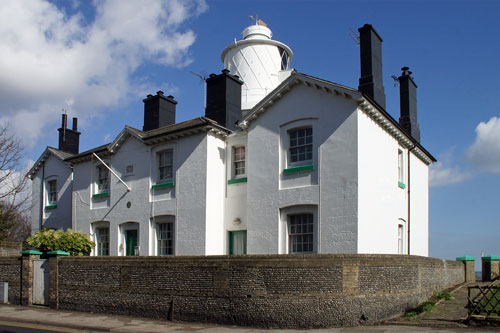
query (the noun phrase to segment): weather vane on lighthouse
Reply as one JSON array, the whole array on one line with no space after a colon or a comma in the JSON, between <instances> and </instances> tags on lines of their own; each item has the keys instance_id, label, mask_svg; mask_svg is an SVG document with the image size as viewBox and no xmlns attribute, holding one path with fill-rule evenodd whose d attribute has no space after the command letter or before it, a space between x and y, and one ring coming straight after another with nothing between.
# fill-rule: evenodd
<instances>
[{"instance_id":1,"label":"weather vane on lighthouse","mask_svg":"<svg viewBox=\"0 0 500 333\"><path fill-rule=\"evenodd\" d=\"M257 14L255 18L253 15L250 15L249 17L253 23L253 21L255 21L255 25L258 25L267 27L267 24L263 21L259 19L258 20L258 16Z\"/></svg>"}]
</instances>

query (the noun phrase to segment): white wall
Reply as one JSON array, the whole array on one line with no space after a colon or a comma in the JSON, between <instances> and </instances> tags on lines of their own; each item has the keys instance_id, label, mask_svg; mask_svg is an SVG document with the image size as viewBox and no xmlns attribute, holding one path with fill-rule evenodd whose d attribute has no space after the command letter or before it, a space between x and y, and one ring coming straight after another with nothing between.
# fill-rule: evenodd
<instances>
[{"instance_id":1,"label":"white wall","mask_svg":"<svg viewBox=\"0 0 500 333\"><path fill-rule=\"evenodd\" d=\"M223 239L224 249L223 254L229 254L229 231L247 230L247 182L228 184L227 181L233 178L233 147L246 146L246 176L248 179L248 151L247 132L238 132L227 137L226 142L226 179L224 180L225 188L224 221ZM233 222L237 217L240 221L240 224L234 224Z\"/></svg>"},{"instance_id":2,"label":"white wall","mask_svg":"<svg viewBox=\"0 0 500 333\"><path fill-rule=\"evenodd\" d=\"M410 209L411 213L410 218L410 254L417 255L428 256L428 238L429 216L428 177L428 166L412 153L410 160L410 171L411 175L410 190L410 196L411 200Z\"/></svg>"},{"instance_id":3,"label":"white wall","mask_svg":"<svg viewBox=\"0 0 500 333\"><path fill-rule=\"evenodd\" d=\"M359 193L359 217L358 232L359 236L358 253L377 253L398 254L398 224L404 225L404 252L408 254L408 150L403 147L388 133L362 111L358 110L358 123ZM412 213L410 221L411 247L411 254L427 255L428 209L428 182L427 173L428 167L411 153L411 177ZM401 188L398 184L398 149L403 150L404 168L404 182L405 188Z\"/></svg>"},{"instance_id":4,"label":"white wall","mask_svg":"<svg viewBox=\"0 0 500 333\"><path fill-rule=\"evenodd\" d=\"M138 241L140 248L140 255L156 255L154 228L150 219L155 216L171 215L175 217L175 255L200 255L206 253L205 235L206 205L207 191L206 182L207 136L203 134L183 137L180 141L164 143L149 147L130 136L112 157L105 160L111 167L132 189L129 193L115 176L111 176L109 204L100 206L93 204L91 185L94 169L97 164L90 162L74 164L74 186L75 190L74 201L76 221L75 229L91 234L93 221L110 221L110 255L124 255L123 247L120 247L124 240L121 233L128 228L138 228ZM156 152L165 149L174 149L174 157L175 187L162 190L154 190L150 187L156 182ZM134 175L125 176L125 167L134 164ZM223 166L220 173L224 176ZM126 207L130 201L130 208Z\"/></svg>"},{"instance_id":5,"label":"white wall","mask_svg":"<svg viewBox=\"0 0 500 333\"><path fill-rule=\"evenodd\" d=\"M149 201L149 162L150 156L149 147L130 137L120 148L117 153L109 158L103 160L131 187L131 191L127 192L126 187L114 176L110 174L110 197L103 199L92 199L96 166L101 165L95 158L91 161L74 165L74 187L75 229L88 234L92 233L92 223L102 221L109 221L110 231L110 255L124 255L124 249L119 246L124 243L121 231L129 227L138 227L138 241L141 255L148 255L149 218L152 212L152 207ZM134 171L132 175L124 176L126 165L134 165ZM130 201L130 209L126 206ZM102 204L103 200L107 204Z\"/></svg>"},{"instance_id":6,"label":"white wall","mask_svg":"<svg viewBox=\"0 0 500 333\"><path fill-rule=\"evenodd\" d=\"M72 227L72 212L71 208L72 196L72 187L71 168L57 157L50 155L33 177L32 182L32 234L40 229L40 212L43 216L42 227L57 229L66 229ZM56 180L57 188L57 208L53 209L45 209L48 200L47 193L47 180ZM44 192L41 196L42 184L42 177L44 177Z\"/></svg>"},{"instance_id":7,"label":"white wall","mask_svg":"<svg viewBox=\"0 0 500 333\"><path fill-rule=\"evenodd\" d=\"M206 175L205 173L206 183L206 240L205 255L225 254L224 219L224 204L226 176L226 152L225 141L209 133L206 138L207 144Z\"/></svg>"},{"instance_id":8,"label":"white wall","mask_svg":"<svg viewBox=\"0 0 500 333\"><path fill-rule=\"evenodd\" d=\"M282 218L280 223L280 210L300 206L306 212L312 206L321 207L315 229L320 242L317 247L319 253L330 253L355 252L357 239L356 230L357 208L356 189L357 164L356 145L356 102L310 87L298 85L250 124L248 135L248 181L247 185L248 233L248 253L284 253L287 249L283 242L286 226ZM291 128L305 126L312 126L314 147L313 161L316 170L289 175L284 175L282 169L286 168L288 139L286 133Z\"/></svg>"}]
</instances>

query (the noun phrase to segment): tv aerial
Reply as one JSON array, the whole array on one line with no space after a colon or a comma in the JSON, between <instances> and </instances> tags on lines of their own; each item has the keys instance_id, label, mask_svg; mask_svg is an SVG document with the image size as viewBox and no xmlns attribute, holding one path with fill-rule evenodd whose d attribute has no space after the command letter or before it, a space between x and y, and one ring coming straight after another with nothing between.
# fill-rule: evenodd
<instances>
[{"instance_id":1,"label":"tv aerial","mask_svg":"<svg viewBox=\"0 0 500 333\"><path fill-rule=\"evenodd\" d=\"M360 46L360 37L358 32L356 31L351 27L348 28L351 30L351 33L349 33L349 37L351 37L355 42L358 47Z\"/></svg>"},{"instance_id":2,"label":"tv aerial","mask_svg":"<svg viewBox=\"0 0 500 333\"><path fill-rule=\"evenodd\" d=\"M207 88L206 86L206 82L207 78L203 75L202 74L191 71L190 72L191 74L199 78L200 78L201 81L203 81L204 87L204 92L203 103L205 109L206 107L206 98L207 100L206 92Z\"/></svg>"}]
</instances>

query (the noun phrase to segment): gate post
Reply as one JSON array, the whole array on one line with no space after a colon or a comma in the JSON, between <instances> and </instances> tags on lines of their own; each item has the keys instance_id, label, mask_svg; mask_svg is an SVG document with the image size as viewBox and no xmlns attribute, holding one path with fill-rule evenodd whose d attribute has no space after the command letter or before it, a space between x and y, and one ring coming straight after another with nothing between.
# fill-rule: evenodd
<instances>
[{"instance_id":1,"label":"gate post","mask_svg":"<svg viewBox=\"0 0 500 333\"><path fill-rule=\"evenodd\" d=\"M47 253L49 262L49 297L48 304L50 308L55 309L59 309L58 285L58 268L60 256L66 256L70 253L63 251L58 250L56 251L51 251Z\"/></svg>"},{"instance_id":2,"label":"gate post","mask_svg":"<svg viewBox=\"0 0 500 333\"><path fill-rule=\"evenodd\" d=\"M472 256L461 256L463 257L458 257L457 256L456 261L462 261L464 265L464 279L466 283L471 282L475 282L475 262L476 258Z\"/></svg>"},{"instance_id":3,"label":"gate post","mask_svg":"<svg viewBox=\"0 0 500 333\"><path fill-rule=\"evenodd\" d=\"M489 255L491 256L486 256L481 258L482 262L482 281L491 281L500 275L499 269L500 257L500 256L495 256Z\"/></svg>"},{"instance_id":4,"label":"gate post","mask_svg":"<svg viewBox=\"0 0 500 333\"><path fill-rule=\"evenodd\" d=\"M32 305L33 301L33 259L39 259L42 252L34 250L27 250L21 252L22 257L21 262L21 284L20 289L21 293L20 297L21 305L28 306Z\"/></svg>"}]
</instances>

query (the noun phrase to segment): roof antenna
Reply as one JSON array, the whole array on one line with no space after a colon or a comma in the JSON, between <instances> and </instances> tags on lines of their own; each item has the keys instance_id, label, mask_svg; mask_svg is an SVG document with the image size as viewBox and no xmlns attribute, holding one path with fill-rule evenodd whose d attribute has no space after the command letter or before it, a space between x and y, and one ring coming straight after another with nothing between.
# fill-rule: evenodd
<instances>
[{"instance_id":1,"label":"roof antenna","mask_svg":"<svg viewBox=\"0 0 500 333\"><path fill-rule=\"evenodd\" d=\"M204 83L204 100L203 105L204 103L204 107L206 110L207 96L207 87L206 82L207 78L204 75L190 71L191 74L196 76L201 79Z\"/></svg>"},{"instance_id":2,"label":"roof antenna","mask_svg":"<svg viewBox=\"0 0 500 333\"><path fill-rule=\"evenodd\" d=\"M350 32L349 35L355 42L358 47L360 46L360 37L358 32L356 31L351 27L348 28L351 30L351 34Z\"/></svg>"},{"instance_id":3,"label":"roof antenna","mask_svg":"<svg viewBox=\"0 0 500 333\"><path fill-rule=\"evenodd\" d=\"M391 77L394 81L394 83L393 87L397 87L395 86L399 85L399 78L397 76L393 75L391 75Z\"/></svg>"},{"instance_id":4,"label":"roof antenna","mask_svg":"<svg viewBox=\"0 0 500 333\"><path fill-rule=\"evenodd\" d=\"M65 141L65 135L66 127L68 126L63 126L63 141ZM66 109L64 108L61 109L61 111L65 114L63 115L67 115Z\"/></svg>"}]
</instances>

